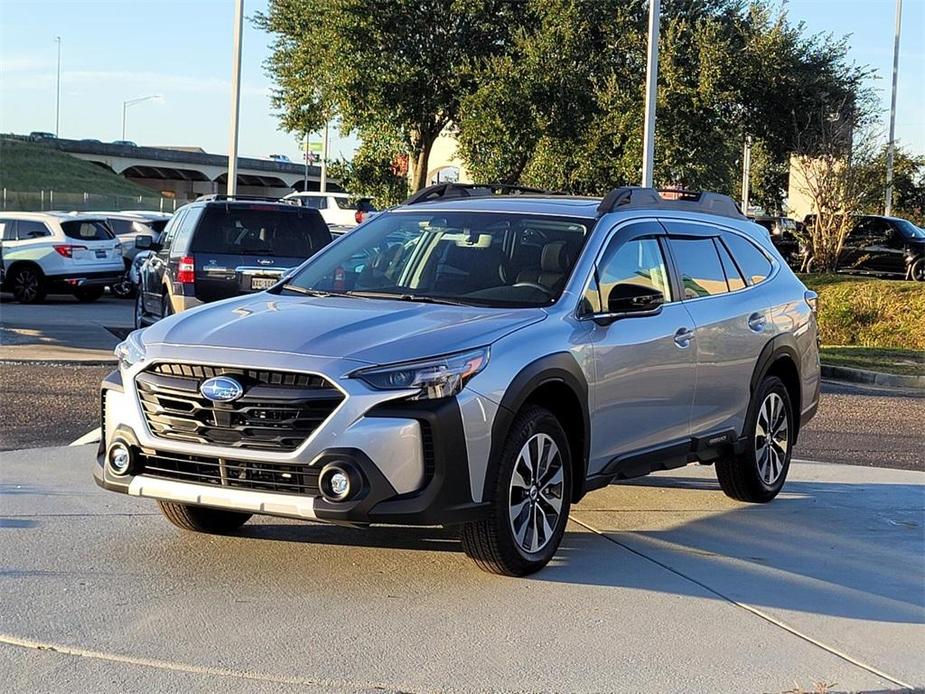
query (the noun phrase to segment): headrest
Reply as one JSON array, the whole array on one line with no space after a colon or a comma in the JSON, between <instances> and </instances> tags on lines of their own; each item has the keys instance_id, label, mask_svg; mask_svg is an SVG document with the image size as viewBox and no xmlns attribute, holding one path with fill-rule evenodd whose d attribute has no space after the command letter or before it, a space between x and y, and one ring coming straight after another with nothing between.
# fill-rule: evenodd
<instances>
[{"instance_id":1,"label":"headrest","mask_svg":"<svg viewBox=\"0 0 925 694\"><path fill-rule=\"evenodd\" d=\"M566 249L566 242L562 241L558 241L545 244L542 251L541 260L541 270L544 272L555 272L560 273L566 271L569 263L569 259Z\"/></svg>"}]
</instances>

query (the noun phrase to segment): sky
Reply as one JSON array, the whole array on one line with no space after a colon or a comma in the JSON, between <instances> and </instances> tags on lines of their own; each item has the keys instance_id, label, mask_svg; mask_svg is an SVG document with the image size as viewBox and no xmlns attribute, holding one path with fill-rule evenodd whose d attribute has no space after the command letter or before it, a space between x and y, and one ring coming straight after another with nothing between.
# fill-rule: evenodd
<instances>
[{"instance_id":1,"label":"sky","mask_svg":"<svg viewBox=\"0 0 925 694\"><path fill-rule=\"evenodd\" d=\"M214 153L227 153L232 50L233 6L232 0L0 0L0 132L55 131L56 36L61 36L61 77L60 136L70 138L91 138L107 141L121 138L123 101L156 94L163 98L134 105L127 109L126 138L143 145L197 146ZM850 36L851 60L875 68L881 78L873 83L880 93L885 119L889 105L896 0L787 0L791 21L804 21L808 32ZM299 144L294 136L280 131L270 101L271 80L262 66L269 54L269 37L245 19L243 46L239 153L243 156L285 155L300 161ZM925 154L925 0L904 0L896 132L899 142L915 153ZM357 140L332 133L331 155L350 158ZM266 8L266 0L244 0L247 17Z\"/></svg>"}]
</instances>

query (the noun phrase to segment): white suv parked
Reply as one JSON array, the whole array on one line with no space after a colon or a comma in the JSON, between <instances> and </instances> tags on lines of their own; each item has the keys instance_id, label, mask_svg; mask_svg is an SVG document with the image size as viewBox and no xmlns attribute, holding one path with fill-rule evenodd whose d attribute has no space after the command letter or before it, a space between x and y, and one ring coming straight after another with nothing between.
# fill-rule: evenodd
<instances>
[{"instance_id":1,"label":"white suv parked","mask_svg":"<svg viewBox=\"0 0 925 694\"><path fill-rule=\"evenodd\" d=\"M0 214L0 239L2 239L3 289L12 292L20 303L34 303L42 301L49 292L71 292L79 301L94 301L102 295L106 285L114 284L124 272L121 246L103 217L91 214L8 212Z\"/></svg>"},{"instance_id":2,"label":"white suv parked","mask_svg":"<svg viewBox=\"0 0 925 694\"><path fill-rule=\"evenodd\" d=\"M330 225L353 227L363 222L368 214L376 211L370 200L366 198L356 198L344 193L337 193L311 191L293 193L286 196L282 199L308 207L319 210L325 222Z\"/></svg>"}]
</instances>

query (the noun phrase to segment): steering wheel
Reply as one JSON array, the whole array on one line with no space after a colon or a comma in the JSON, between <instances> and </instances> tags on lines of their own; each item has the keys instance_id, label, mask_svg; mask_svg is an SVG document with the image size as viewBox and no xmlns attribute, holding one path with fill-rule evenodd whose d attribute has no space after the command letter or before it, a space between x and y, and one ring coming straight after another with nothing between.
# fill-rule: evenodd
<instances>
[{"instance_id":1,"label":"steering wheel","mask_svg":"<svg viewBox=\"0 0 925 694\"><path fill-rule=\"evenodd\" d=\"M518 282L514 284L513 283L512 288L523 287L527 287L538 290L542 292L547 295L552 295L549 289L537 283L529 282Z\"/></svg>"}]
</instances>

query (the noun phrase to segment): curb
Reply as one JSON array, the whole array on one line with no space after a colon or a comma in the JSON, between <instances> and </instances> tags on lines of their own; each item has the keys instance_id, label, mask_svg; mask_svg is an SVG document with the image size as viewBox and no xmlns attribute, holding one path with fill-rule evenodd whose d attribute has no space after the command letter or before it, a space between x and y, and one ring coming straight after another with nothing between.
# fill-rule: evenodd
<instances>
[{"instance_id":1,"label":"curb","mask_svg":"<svg viewBox=\"0 0 925 694\"><path fill-rule=\"evenodd\" d=\"M823 377L856 383L904 388L925 389L925 376L917 375L910 375L890 374L847 367L821 364L821 372Z\"/></svg>"}]
</instances>

